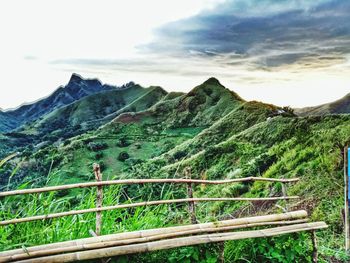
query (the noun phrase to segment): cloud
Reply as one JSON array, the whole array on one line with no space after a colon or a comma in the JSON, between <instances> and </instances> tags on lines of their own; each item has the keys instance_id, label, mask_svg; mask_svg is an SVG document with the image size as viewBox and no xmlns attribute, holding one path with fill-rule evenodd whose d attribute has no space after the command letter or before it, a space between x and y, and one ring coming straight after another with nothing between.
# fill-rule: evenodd
<instances>
[{"instance_id":1,"label":"cloud","mask_svg":"<svg viewBox=\"0 0 350 263\"><path fill-rule=\"evenodd\" d=\"M232 66L242 63L251 68L270 70L277 70L287 65L297 65L311 69L344 62L345 58L350 52L350 2L346 0L327 1L265 0L228 0L213 9L185 19L169 23L156 30L156 36L154 41L140 48L145 52L156 53L176 57L206 57L212 60L217 57L217 62Z\"/></svg>"}]
</instances>

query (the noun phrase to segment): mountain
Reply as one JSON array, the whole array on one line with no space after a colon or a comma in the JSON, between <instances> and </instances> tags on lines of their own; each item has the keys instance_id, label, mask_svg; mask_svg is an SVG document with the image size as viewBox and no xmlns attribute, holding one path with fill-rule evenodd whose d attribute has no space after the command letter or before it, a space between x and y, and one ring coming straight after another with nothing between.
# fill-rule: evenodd
<instances>
[{"instance_id":1,"label":"mountain","mask_svg":"<svg viewBox=\"0 0 350 263\"><path fill-rule=\"evenodd\" d=\"M57 109L43 116L38 120L22 127L17 131L22 133L50 137L50 133L54 131L53 137L56 138L62 136L66 138L79 133L97 128L111 119L124 111L140 111L148 108L163 98L168 93L159 87L144 88L139 85L130 82L129 84L120 88L100 92L83 98L70 104Z\"/></svg>"},{"instance_id":2,"label":"mountain","mask_svg":"<svg viewBox=\"0 0 350 263\"><path fill-rule=\"evenodd\" d=\"M330 103L319 105L320 106L302 108L298 109L295 109L295 113L300 116L320 115L333 114L345 114L350 113L350 93L338 100Z\"/></svg>"},{"instance_id":3,"label":"mountain","mask_svg":"<svg viewBox=\"0 0 350 263\"><path fill-rule=\"evenodd\" d=\"M0 111L1 124L0 127L0 132L9 131L17 128L25 123L27 123L37 119L44 115L49 113L63 106L67 105L84 97L104 91L115 89L115 87L107 85L103 85L98 79L84 79L77 74L72 74L72 75L67 85L60 87L49 96L36 102L21 106L16 109L3 112Z\"/></svg>"},{"instance_id":4,"label":"mountain","mask_svg":"<svg viewBox=\"0 0 350 263\"><path fill-rule=\"evenodd\" d=\"M208 126L224 116L244 102L237 94L224 87L216 78L211 78L206 81L185 94L171 94L165 99L150 107L147 111L136 114L125 114L121 115L114 120L116 122L127 122L147 118L147 120L156 123L162 123L163 126L174 127L189 127Z\"/></svg>"}]
</instances>

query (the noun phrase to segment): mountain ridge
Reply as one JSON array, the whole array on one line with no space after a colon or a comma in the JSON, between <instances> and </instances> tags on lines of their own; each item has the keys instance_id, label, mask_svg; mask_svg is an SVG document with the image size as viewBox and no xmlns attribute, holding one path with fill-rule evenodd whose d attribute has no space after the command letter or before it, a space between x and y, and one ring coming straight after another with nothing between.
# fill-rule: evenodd
<instances>
[{"instance_id":1,"label":"mountain ridge","mask_svg":"<svg viewBox=\"0 0 350 263\"><path fill-rule=\"evenodd\" d=\"M3 118L0 127L0 131L4 132L16 129L17 128L27 122L32 121L44 115L49 113L58 108L69 104L86 96L94 94L102 91L111 90L117 87L108 85L104 85L97 79L83 79L80 75L73 73L68 83L64 86L59 86L56 90L46 97L38 100L34 102L22 105L12 110L2 111L0 112Z\"/></svg>"},{"instance_id":2,"label":"mountain ridge","mask_svg":"<svg viewBox=\"0 0 350 263\"><path fill-rule=\"evenodd\" d=\"M316 106L311 107L297 108L295 109L295 113L300 116L320 115L333 114L345 114L350 113L350 92L343 97L335 101L334 101Z\"/></svg>"}]
</instances>

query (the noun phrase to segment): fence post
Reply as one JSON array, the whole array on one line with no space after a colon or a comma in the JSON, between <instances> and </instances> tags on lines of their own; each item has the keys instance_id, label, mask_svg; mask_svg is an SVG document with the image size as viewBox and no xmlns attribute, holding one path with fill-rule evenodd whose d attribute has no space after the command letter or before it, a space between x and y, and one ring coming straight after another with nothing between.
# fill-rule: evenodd
<instances>
[{"instance_id":1,"label":"fence post","mask_svg":"<svg viewBox=\"0 0 350 263\"><path fill-rule=\"evenodd\" d=\"M287 192L287 188L286 183L282 182L282 191L283 197L288 197ZM289 209L288 202L287 200L284 200L285 207L285 211L288 212Z\"/></svg>"},{"instance_id":2,"label":"fence post","mask_svg":"<svg viewBox=\"0 0 350 263\"><path fill-rule=\"evenodd\" d=\"M193 201L189 201L188 203L189 207L189 211L192 225L193 224L197 224L198 223L196 218L195 211L195 204ZM193 198L193 192L192 183L188 183L187 186L187 190L188 198ZM190 167L186 167L184 170L185 178L187 179L191 179L191 171Z\"/></svg>"},{"instance_id":3,"label":"fence post","mask_svg":"<svg viewBox=\"0 0 350 263\"><path fill-rule=\"evenodd\" d=\"M312 254L312 263L317 263L318 261L318 252L317 243L316 232L313 230L310 232L311 236L313 249Z\"/></svg>"},{"instance_id":4,"label":"fence post","mask_svg":"<svg viewBox=\"0 0 350 263\"><path fill-rule=\"evenodd\" d=\"M97 190L96 205L97 208L101 208L102 207L103 199L103 186L97 186ZM96 230L95 232L97 236L101 235L102 216L100 211L96 212ZM93 168L95 176L96 181L98 182L102 181L102 175L101 173L99 164L94 163Z\"/></svg>"}]
</instances>

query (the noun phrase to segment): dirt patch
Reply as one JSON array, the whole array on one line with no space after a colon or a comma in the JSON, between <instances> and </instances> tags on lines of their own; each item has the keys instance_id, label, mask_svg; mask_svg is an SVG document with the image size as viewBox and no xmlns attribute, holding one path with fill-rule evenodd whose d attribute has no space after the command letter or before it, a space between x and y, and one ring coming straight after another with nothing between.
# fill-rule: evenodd
<instances>
[{"instance_id":1,"label":"dirt patch","mask_svg":"<svg viewBox=\"0 0 350 263\"><path fill-rule=\"evenodd\" d=\"M142 121L143 118L152 115L148 112L141 112L139 113L124 113L119 116L115 119L115 122L128 123L134 123Z\"/></svg>"}]
</instances>

